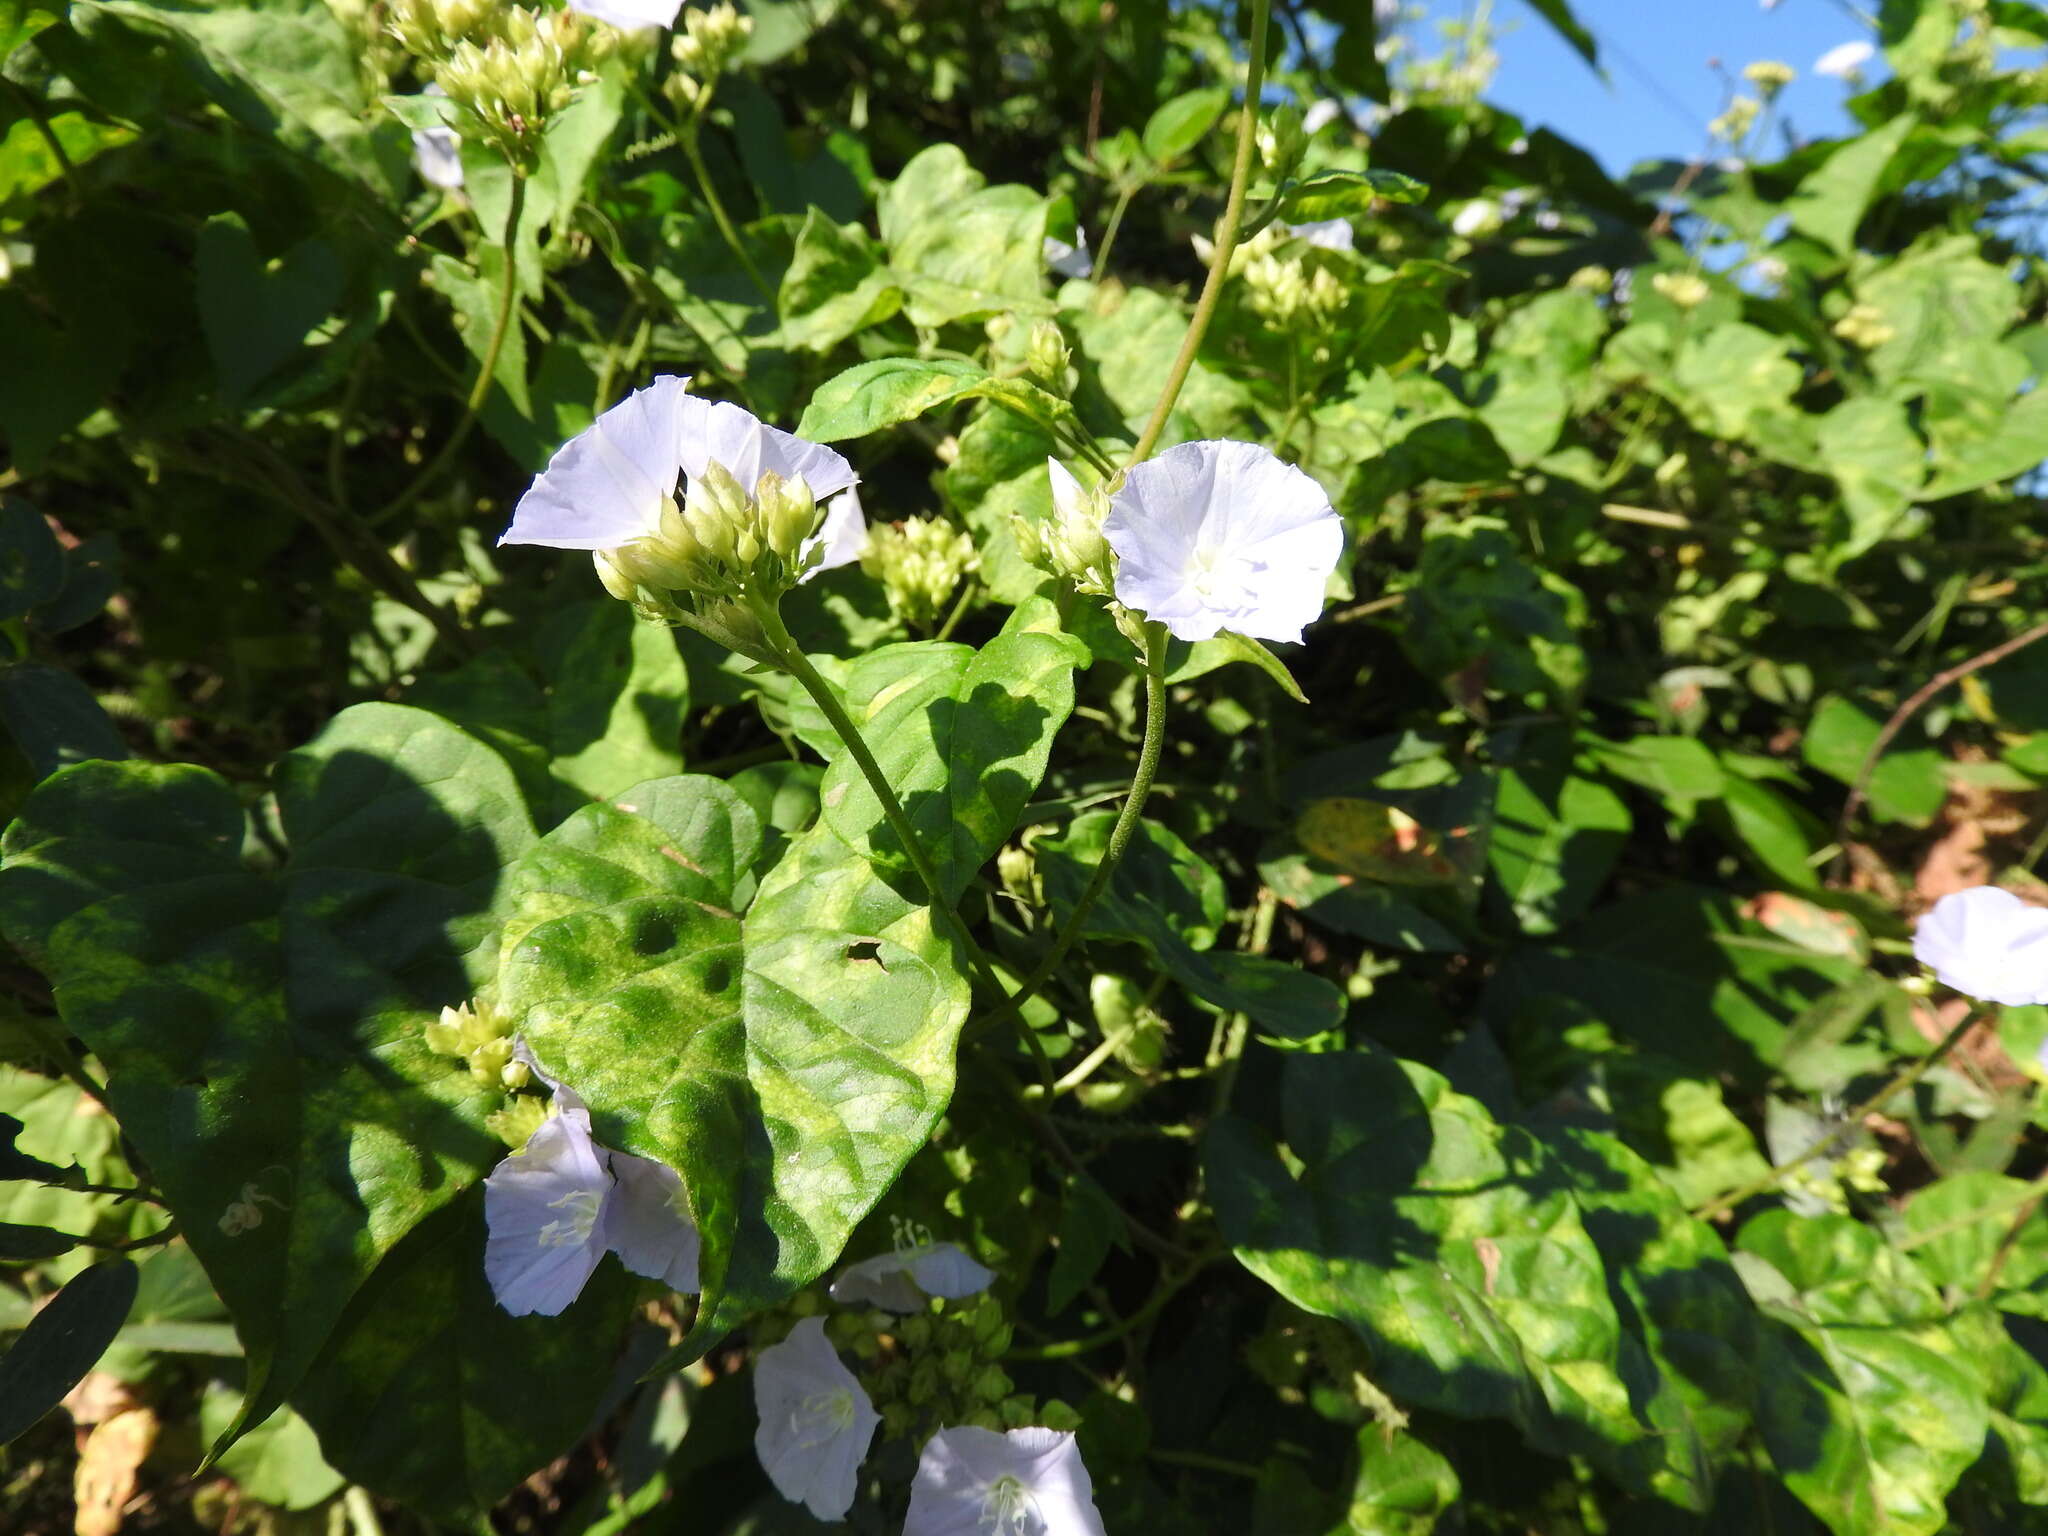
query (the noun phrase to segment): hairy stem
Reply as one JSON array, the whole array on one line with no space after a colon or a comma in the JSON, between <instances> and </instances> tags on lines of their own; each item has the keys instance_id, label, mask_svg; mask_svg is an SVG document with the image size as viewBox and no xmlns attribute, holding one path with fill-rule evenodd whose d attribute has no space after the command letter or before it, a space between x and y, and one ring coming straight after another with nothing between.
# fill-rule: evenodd
<instances>
[{"instance_id":1,"label":"hairy stem","mask_svg":"<svg viewBox=\"0 0 2048 1536\"><path fill-rule=\"evenodd\" d=\"M1731 1209L1754 1197L1779 1186L1792 1172L1832 1150L1852 1132L1861 1128L1865 1119L1899 1094L1907 1091L1946 1056L1983 1014L1983 1010L1972 1009L1929 1053L1912 1064L1844 1116L1840 1124L1798 1156L1745 1185L1706 1204L1692 1214L1704 1220Z\"/></svg>"},{"instance_id":2,"label":"hairy stem","mask_svg":"<svg viewBox=\"0 0 2048 1536\"><path fill-rule=\"evenodd\" d=\"M691 166L701 194L722 237L754 285L772 310L778 306L778 298L744 247L735 226L717 193L699 144L700 115L693 115L681 130L679 144Z\"/></svg>"},{"instance_id":3,"label":"hairy stem","mask_svg":"<svg viewBox=\"0 0 2048 1536\"><path fill-rule=\"evenodd\" d=\"M1248 71L1231 182L1224 211L1218 226L1210 268L1187 331L1153 412L1127 462L1131 466L1148 458L1162 434L1217 307L1239 237L1246 193L1255 156L1255 144L1271 0L1253 0Z\"/></svg>"}]
</instances>

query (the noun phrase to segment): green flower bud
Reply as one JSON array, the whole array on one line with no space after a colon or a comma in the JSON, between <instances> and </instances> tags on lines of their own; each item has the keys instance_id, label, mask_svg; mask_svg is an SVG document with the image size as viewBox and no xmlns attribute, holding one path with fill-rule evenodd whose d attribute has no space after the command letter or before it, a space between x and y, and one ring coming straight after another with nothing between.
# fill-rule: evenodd
<instances>
[{"instance_id":1,"label":"green flower bud","mask_svg":"<svg viewBox=\"0 0 2048 1536\"><path fill-rule=\"evenodd\" d=\"M1260 123L1257 132L1258 149L1268 174L1276 181L1285 180L1299 165L1307 143L1301 110L1290 103L1265 116Z\"/></svg>"},{"instance_id":2,"label":"green flower bud","mask_svg":"<svg viewBox=\"0 0 2048 1536\"><path fill-rule=\"evenodd\" d=\"M1108 596L1113 588L1114 557L1103 536L1102 527L1108 511L1108 497L1103 486L1084 487L1065 467L1052 460L1048 466L1053 516L1035 528L1042 559L1034 563L1069 581L1082 593Z\"/></svg>"},{"instance_id":3,"label":"green flower bud","mask_svg":"<svg viewBox=\"0 0 2048 1536\"><path fill-rule=\"evenodd\" d=\"M500 1085L509 1092L517 1092L528 1087L532 1081L533 1075L531 1069L525 1061L515 1059L508 1062L501 1070L499 1076Z\"/></svg>"},{"instance_id":4,"label":"green flower bud","mask_svg":"<svg viewBox=\"0 0 2048 1536\"><path fill-rule=\"evenodd\" d=\"M1063 1432L1073 1432L1079 1429L1083 1421L1079 1412L1061 1399L1049 1399L1040 1406L1037 1422L1047 1428Z\"/></svg>"},{"instance_id":5,"label":"green flower bud","mask_svg":"<svg viewBox=\"0 0 2048 1536\"><path fill-rule=\"evenodd\" d=\"M1006 891L1028 905L1039 906L1039 895L1036 876L1035 856L1026 847L1006 846L997 853L997 866L1000 880Z\"/></svg>"},{"instance_id":6,"label":"green flower bud","mask_svg":"<svg viewBox=\"0 0 2048 1536\"><path fill-rule=\"evenodd\" d=\"M904 623L919 627L933 626L963 577L978 568L979 559L969 535L947 523L913 516L896 525L878 524L870 529L868 544L859 558L863 570L881 582L891 609Z\"/></svg>"},{"instance_id":7,"label":"green flower bud","mask_svg":"<svg viewBox=\"0 0 2048 1536\"><path fill-rule=\"evenodd\" d=\"M1050 318L1040 320L1033 328L1026 350L1026 370L1029 376L1054 393L1065 395L1067 386L1067 372L1071 362L1071 351L1058 323Z\"/></svg>"},{"instance_id":8,"label":"green flower bud","mask_svg":"<svg viewBox=\"0 0 2048 1536\"><path fill-rule=\"evenodd\" d=\"M817 505L808 485L801 477L789 482L771 471L763 474L756 488L755 499L757 518L768 548L793 569L804 545L817 531L820 519Z\"/></svg>"},{"instance_id":9,"label":"green flower bud","mask_svg":"<svg viewBox=\"0 0 2048 1536\"><path fill-rule=\"evenodd\" d=\"M974 1378L973 1389L984 1401L997 1402L1008 1396L1013 1387L1012 1381L998 1366L990 1365L982 1369Z\"/></svg>"},{"instance_id":10,"label":"green flower bud","mask_svg":"<svg viewBox=\"0 0 2048 1536\"><path fill-rule=\"evenodd\" d=\"M641 594L637 583L622 571L606 551L593 551L593 563L597 576L607 593L620 601L636 604L641 601Z\"/></svg>"},{"instance_id":11,"label":"green flower bud","mask_svg":"<svg viewBox=\"0 0 2048 1536\"><path fill-rule=\"evenodd\" d=\"M685 513L695 534L708 561L728 566L736 564L739 533L750 520L749 498L737 480L724 465L713 462L690 483Z\"/></svg>"},{"instance_id":12,"label":"green flower bud","mask_svg":"<svg viewBox=\"0 0 2048 1536\"><path fill-rule=\"evenodd\" d=\"M1565 284L1568 289L1604 296L1612 291L1614 280L1612 272L1604 266L1590 265L1575 270Z\"/></svg>"},{"instance_id":13,"label":"green flower bud","mask_svg":"<svg viewBox=\"0 0 2048 1536\"><path fill-rule=\"evenodd\" d=\"M1742 71L1743 78L1755 86L1767 101L1796 79L1796 71L1790 66L1780 61L1770 60L1759 60L1746 65Z\"/></svg>"},{"instance_id":14,"label":"green flower bud","mask_svg":"<svg viewBox=\"0 0 2048 1536\"><path fill-rule=\"evenodd\" d=\"M1704 278L1692 272L1659 272L1652 277L1652 288L1682 310L1691 310L1706 302L1711 295L1711 288Z\"/></svg>"},{"instance_id":15,"label":"green flower bud","mask_svg":"<svg viewBox=\"0 0 2048 1536\"><path fill-rule=\"evenodd\" d=\"M508 1100L502 1108L486 1116L486 1127L510 1148L521 1148L549 1117L549 1107L546 1101L532 1095L518 1095Z\"/></svg>"},{"instance_id":16,"label":"green flower bud","mask_svg":"<svg viewBox=\"0 0 2048 1536\"><path fill-rule=\"evenodd\" d=\"M513 1043L508 1039L499 1038L476 1045L468 1054L467 1060L472 1076L481 1083L497 1086L505 1069L512 1061Z\"/></svg>"}]
</instances>

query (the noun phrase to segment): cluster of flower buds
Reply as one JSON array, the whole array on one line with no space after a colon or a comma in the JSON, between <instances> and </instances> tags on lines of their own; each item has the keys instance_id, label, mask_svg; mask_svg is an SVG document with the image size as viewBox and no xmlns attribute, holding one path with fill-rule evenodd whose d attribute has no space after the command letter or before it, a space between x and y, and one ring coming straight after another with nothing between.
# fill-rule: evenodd
<instances>
[{"instance_id":1,"label":"cluster of flower buds","mask_svg":"<svg viewBox=\"0 0 2048 1536\"><path fill-rule=\"evenodd\" d=\"M500 33L500 24L509 9L500 0L391 0L385 12L385 27L409 55L436 65L449 57L457 46L466 41L484 42Z\"/></svg>"},{"instance_id":2,"label":"cluster of flower buds","mask_svg":"<svg viewBox=\"0 0 2048 1536\"><path fill-rule=\"evenodd\" d=\"M1742 77L1756 88L1767 102L1797 78L1796 72L1790 65L1774 60L1758 60L1750 63L1743 68Z\"/></svg>"},{"instance_id":3,"label":"cluster of flower buds","mask_svg":"<svg viewBox=\"0 0 2048 1536\"><path fill-rule=\"evenodd\" d=\"M1302 112L1293 104L1286 104L1261 117L1256 132L1257 146L1264 169L1275 182L1284 181L1298 169L1305 151L1308 137Z\"/></svg>"},{"instance_id":4,"label":"cluster of flower buds","mask_svg":"<svg viewBox=\"0 0 2048 1536\"><path fill-rule=\"evenodd\" d=\"M1614 275L1610 269L1599 265L1589 265L1577 269L1571 274L1566 283L1567 289L1591 294L1597 297L1603 297L1611 293L1614 287Z\"/></svg>"},{"instance_id":5,"label":"cluster of flower buds","mask_svg":"<svg viewBox=\"0 0 2048 1536\"><path fill-rule=\"evenodd\" d=\"M1025 370L1028 377L1048 390L1063 396L1068 392L1072 354L1068 343L1057 321L1043 318L1035 324L1028 339L1025 356Z\"/></svg>"},{"instance_id":6,"label":"cluster of flower buds","mask_svg":"<svg viewBox=\"0 0 2048 1536\"><path fill-rule=\"evenodd\" d=\"M1893 339L1896 334L1894 327L1887 321L1883 310L1874 305L1859 302L1853 305L1831 328L1835 335L1863 350L1872 350Z\"/></svg>"},{"instance_id":7,"label":"cluster of flower buds","mask_svg":"<svg viewBox=\"0 0 2048 1536\"><path fill-rule=\"evenodd\" d=\"M842 1313L827 1324L836 1341L867 1366L866 1381L888 1438L910 1437L923 1425L969 1425L998 1432L1038 1424L1054 1429L1073 1430L1078 1422L1064 1403L1050 1402L1041 1410L1030 1395L1017 1393L1013 1381L997 1362L1012 1342L1012 1331L995 1299L985 1295L935 1311L894 1318L875 1313Z\"/></svg>"},{"instance_id":8,"label":"cluster of flower buds","mask_svg":"<svg viewBox=\"0 0 2048 1536\"><path fill-rule=\"evenodd\" d=\"M599 578L612 595L633 602L644 592L686 591L717 599L736 598L749 588L780 595L812 571L823 556L816 540L823 516L805 479L787 479L771 469L763 472L749 491L723 464L712 462L690 482L681 508L671 499L662 506L656 532L596 555Z\"/></svg>"},{"instance_id":9,"label":"cluster of flower buds","mask_svg":"<svg viewBox=\"0 0 2048 1536\"><path fill-rule=\"evenodd\" d=\"M1014 532L1021 556L1030 564L1071 583L1079 592L1100 597L1112 594L1116 562L1102 531L1110 503L1104 487L1085 487L1057 460L1048 460L1053 516L1040 522L1018 516L1013 519Z\"/></svg>"},{"instance_id":10,"label":"cluster of flower buds","mask_svg":"<svg viewBox=\"0 0 2048 1536\"><path fill-rule=\"evenodd\" d=\"M1268 254L1251 261L1244 273L1246 299L1251 309L1280 327L1292 327L1300 324L1325 325L1343 309L1347 296L1344 286L1328 268L1318 264L1311 269L1305 261Z\"/></svg>"},{"instance_id":11,"label":"cluster of flower buds","mask_svg":"<svg viewBox=\"0 0 2048 1536\"><path fill-rule=\"evenodd\" d=\"M527 1064L515 1058L513 1038L487 999L481 997L454 1007L443 1007L439 1018L424 1027L425 1044L435 1053L461 1059L478 1083L510 1091L526 1087L531 1075Z\"/></svg>"},{"instance_id":12,"label":"cluster of flower buds","mask_svg":"<svg viewBox=\"0 0 2048 1536\"><path fill-rule=\"evenodd\" d=\"M1659 272L1652 277L1652 289L1683 310L1691 310L1706 302L1711 295L1711 288L1704 278L1692 272Z\"/></svg>"},{"instance_id":13,"label":"cluster of flower buds","mask_svg":"<svg viewBox=\"0 0 2048 1536\"><path fill-rule=\"evenodd\" d=\"M1710 122L1709 131L1711 135L1730 144L1737 144L1746 138L1761 112L1763 106L1755 97L1739 96L1731 101L1723 113Z\"/></svg>"},{"instance_id":14,"label":"cluster of flower buds","mask_svg":"<svg viewBox=\"0 0 2048 1536\"><path fill-rule=\"evenodd\" d=\"M911 627L929 627L937 620L964 577L978 569L979 559L969 534L942 520L910 516L897 525L876 525L860 558L861 569L882 584L892 614Z\"/></svg>"},{"instance_id":15,"label":"cluster of flower buds","mask_svg":"<svg viewBox=\"0 0 2048 1536\"><path fill-rule=\"evenodd\" d=\"M717 82L746 46L754 28L752 18L737 11L733 4L722 2L703 9L691 9L684 14L683 30L671 40L671 53L675 66L664 87L681 107L697 111L707 104Z\"/></svg>"},{"instance_id":16,"label":"cluster of flower buds","mask_svg":"<svg viewBox=\"0 0 2048 1536\"><path fill-rule=\"evenodd\" d=\"M538 154L540 135L549 120L569 104L577 89L614 46L617 34L570 10L541 13L517 6L501 8L488 35L467 37L455 44L435 68L435 82L458 110L460 136L489 142L519 167L531 167Z\"/></svg>"}]
</instances>

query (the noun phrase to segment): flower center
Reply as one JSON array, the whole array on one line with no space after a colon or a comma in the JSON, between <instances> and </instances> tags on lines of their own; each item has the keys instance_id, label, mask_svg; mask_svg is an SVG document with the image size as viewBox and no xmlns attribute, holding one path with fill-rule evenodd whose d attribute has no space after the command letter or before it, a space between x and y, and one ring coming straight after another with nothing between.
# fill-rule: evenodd
<instances>
[{"instance_id":1,"label":"flower center","mask_svg":"<svg viewBox=\"0 0 2048 1536\"><path fill-rule=\"evenodd\" d=\"M835 1391L820 1392L803 1399L790 1413L790 1424L800 1447L808 1449L825 1444L852 1427L856 1412L852 1391L842 1388Z\"/></svg>"},{"instance_id":2,"label":"flower center","mask_svg":"<svg viewBox=\"0 0 2048 1536\"><path fill-rule=\"evenodd\" d=\"M991 1485L985 1497L977 1529L989 1536L1034 1536L1044 1528L1037 1514L1036 1502L1022 1481L1013 1475L1004 1475Z\"/></svg>"},{"instance_id":3,"label":"flower center","mask_svg":"<svg viewBox=\"0 0 2048 1536\"><path fill-rule=\"evenodd\" d=\"M1217 546L1205 543L1196 545L1190 560L1190 583L1196 595L1204 602L1225 606L1235 602L1241 597L1244 587L1242 572L1229 552Z\"/></svg>"},{"instance_id":4,"label":"flower center","mask_svg":"<svg viewBox=\"0 0 2048 1536\"><path fill-rule=\"evenodd\" d=\"M590 1190L573 1190L550 1202L548 1208L565 1212L563 1219L551 1221L541 1228L537 1238L540 1246L547 1248L579 1245L586 1242L601 1213L603 1198L602 1192Z\"/></svg>"}]
</instances>

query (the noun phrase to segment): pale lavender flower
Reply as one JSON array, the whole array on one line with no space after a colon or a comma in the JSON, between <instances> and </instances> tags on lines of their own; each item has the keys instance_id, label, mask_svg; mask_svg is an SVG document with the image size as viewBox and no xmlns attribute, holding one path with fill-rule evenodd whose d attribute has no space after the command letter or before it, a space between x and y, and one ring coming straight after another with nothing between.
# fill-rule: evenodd
<instances>
[{"instance_id":1,"label":"pale lavender flower","mask_svg":"<svg viewBox=\"0 0 2048 1536\"><path fill-rule=\"evenodd\" d=\"M1324 249L1349 251L1354 249L1354 230L1348 219L1337 217L1329 219L1285 226L1287 233L1303 240L1313 246Z\"/></svg>"},{"instance_id":2,"label":"pale lavender flower","mask_svg":"<svg viewBox=\"0 0 2048 1536\"><path fill-rule=\"evenodd\" d=\"M1079 279L1088 278L1092 272L1092 258L1086 230L1077 226L1073 244L1049 235L1043 238L1042 253L1047 266L1064 277Z\"/></svg>"},{"instance_id":3,"label":"pale lavender flower","mask_svg":"<svg viewBox=\"0 0 2048 1536\"><path fill-rule=\"evenodd\" d=\"M1915 958L1933 970L1941 982L1970 997L2009 1006L2048 1003L2048 910L2032 906L2000 887L1980 886L1943 896L1919 922L1913 940Z\"/></svg>"},{"instance_id":4,"label":"pale lavender flower","mask_svg":"<svg viewBox=\"0 0 2048 1536\"><path fill-rule=\"evenodd\" d=\"M1092 1498L1092 1484L1072 1434L1039 1427L1020 1428L1004 1434L970 1426L942 1429L925 1446L914 1478L903 1536L1105 1536L1104 1526Z\"/></svg>"},{"instance_id":5,"label":"pale lavender flower","mask_svg":"<svg viewBox=\"0 0 2048 1536\"><path fill-rule=\"evenodd\" d=\"M866 1305L897 1313L922 1310L928 1298L956 1300L985 1290L995 1275L951 1243L931 1243L897 1250L850 1265L831 1283L830 1298L843 1305Z\"/></svg>"},{"instance_id":6,"label":"pale lavender flower","mask_svg":"<svg viewBox=\"0 0 2048 1536\"><path fill-rule=\"evenodd\" d=\"M593 1142L587 1115L572 1111L553 1116L535 1131L521 1151L505 1158L484 1181L487 1234L485 1273L500 1304L512 1315L558 1315L575 1300L605 1252L604 1209L614 1185L604 1151Z\"/></svg>"},{"instance_id":7,"label":"pale lavender flower","mask_svg":"<svg viewBox=\"0 0 2048 1536\"><path fill-rule=\"evenodd\" d=\"M1860 78L1864 68L1875 57L1876 49L1869 41L1859 39L1837 45L1827 51L1816 60L1813 69L1816 74L1852 81Z\"/></svg>"},{"instance_id":8,"label":"pale lavender flower","mask_svg":"<svg viewBox=\"0 0 2048 1536\"><path fill-rule=\"evenodd\" d=\"M823 1320L813 1315L798 1322L784 1342L762 1350L755 1364L754 1389L758 1420L754 1447L765 1471L783 1498L802 1504L820 1521L841 1521L856 1495L858 1469L882 1420L865 1391L826 1338Z\"/></svg>"},{"instance_id":9,"label":"pale lavender flower","mask_svg":"<svg viewBox=\"0 0 2048 1536\"><path fill-rule=\"evenodd\" d=\"M1344 546L1344 526L1316 481L1257 445L1227 440L1184 443L1132 468L1111 498L1102 534L1119 558L1114 594L1121 603L1161 623L1178 639L1200 642L1225 630L1260 639L1299 641L1304 626L1321 614L1326 584Z\"/></svg>"},{"instance_id":10,"label":"pale lavender flower","mask_svg":"<svg viewBox=\"0 0 2048 1536\"><path fill-rule=\"evenodd\" d=\"M681 6L681 0L569 0L570 8L628 31L648 28L672 28Z\"/></svg>"}]
</instances>

